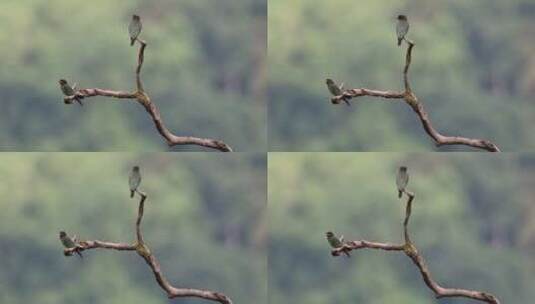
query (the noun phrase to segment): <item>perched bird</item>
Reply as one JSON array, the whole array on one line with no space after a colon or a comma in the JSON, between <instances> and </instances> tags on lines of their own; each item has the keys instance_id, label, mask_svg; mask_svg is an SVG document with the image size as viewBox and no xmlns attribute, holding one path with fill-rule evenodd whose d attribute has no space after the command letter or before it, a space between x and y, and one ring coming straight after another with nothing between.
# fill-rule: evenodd
<instances>
[{"instance_id":1,"label":"perched bird","mask_svg":"<svg viewBox=\"0 0 535 304\"><path fill-rule=\"evenodd\" d=\"M130 23L128 27L128 30L130 37L131 42L131 46L133 46L138 37L141 32L142 28L141 18L137 15L133 15Z\"/></svg>"},{"instance_id":2,"label":"perched bird","mask_svg":"<svg viewBox=\"0 0 535 304\"><path fill-rule=\"evenodd\" d=\"M402 197L402 193L404 192L409 180L409 176L407 171L407 167L403 166L402 166L400 167L399 167L396 179L396 182L398 190L398 197L400 198Z\"/></svg>"},{"instance_id":3,"label":"perched bird","mask_svg":"<svg viewBox=\"0 0 535 304\"><path fill-rule=\"evenodd\" d=\"M68 96L72 96L75 95L76 91L75 92L76 84L75 84L71 87L65 79L60 79L59 82L60 88L64 95ZM83 105L79 97L75 97L74 99L82 106L84 106Z\"/></svg>"},{"instance_id":4,"label":"perched bird","mask_svg":"<svg viewBox=\"0 0 535 304\"><path fill-rule=\"evenodd\" d=\"M404 15L398 15L397 20L396 30L398 42L398 46L400 46L403 39L405 39L405 35L408 33L409 29L409 24L406 16Z\"/></svg>"},{"instance_id":5,"label":"perched bird","mask_svg":"<svg viewBox=\"0 0 535 304\"><path fill-rule=\"evenodd\" d=\"M339 87L332 79L327 78L326 80L326 84L329 90L332 95L337 96L343 95L343 85L342 83ZM348 105L350 105L349 101L346 98L342 98L343 101Z\"/></svg>"},{"instance_id":6,"label":"perched bird","mask_svg":"<svg viewBox=\"0 0 535 304\"><path fill-rule=\"evenodd\" d=\"M131 194L131 198L133 198L135 193L141 182L141 177L140 170L139 166L134 166L129 176L129 185Z\"/></svg>"},{"instance_id":7,"label":"perched bird","mask_svg":"<svg viewBox=\"0 0 535 304\"><path fill-rule=\"evenodd\" d=\"M336 237L333 232L329 231L327 232L326 233L326 237L330 246L333 248L337 249L343 247L344 243L343 244L344 239L342 235L340 238L338 238ZM346 251L345 250L342 252L348 256L346 257L350 257L350 254Z\"/></svg>"},{"instance_id":8,"label":"perched bird","mask_svg":"<svg viewBox=\"0 0 535 304\"><path fill-rule=\"evenodd\" d=\"M75 248L77 245L76 241L76 237L70 238L64 231L60 231L59 236L60 240L64 247L69 249L71 248ZM83 259L82 253L76 250L74 251Z\"/></svg>"}]
</instances>

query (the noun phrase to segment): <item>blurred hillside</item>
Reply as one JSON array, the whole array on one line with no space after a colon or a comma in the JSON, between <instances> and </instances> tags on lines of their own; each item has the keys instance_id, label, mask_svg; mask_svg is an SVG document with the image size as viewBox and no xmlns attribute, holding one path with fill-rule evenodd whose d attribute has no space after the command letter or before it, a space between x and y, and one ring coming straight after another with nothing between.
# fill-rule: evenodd
<instances>
[{"instance_id":1,"label":"blurred hillside","mask_svg":"<svg viewBox=\"0 0 535 304\"><path fill-rule=\"evenodd\" d=\"M84 239L131 242L135 240L134 224L139 200L129 198L128 173L132 165L140 164L143 178L140 189L148 194L142 226L145 240L161 264L163 272L172 284L181 287L203 288L223 292L237 303L266 303L267 283L266 256L265 188L266 182L265 156L206 154L154 154L150 156L133 154L18 154L4 153L0 158L0 176L4 182L0 185L0 255L0 303L20 304L25 303L59 304L64 303L170 303L147 266L135 253L104 250L84 251L84 260L64 257L58 234L61 228ZM181 299L172 302L189 303L205 303L197 299Z\"/></svg>"},{"instance_id":2,"label":"blurred hillside","mask_svg":"<svg viewBox=\"0 0 535 304\"><path fill-rule=\"evenodd\" d=\"M458 287L488 291L497 296L502 303L519 304L532 303L535 296L535 203L535 157L520 155L502 155L498 158L494 156L467 154L414 154L410 155L383 153L333 154L273 153L269 157L269 172L268 185L270 240L269 251L269 282L271 303L315 304L380 303L414 304L435 303L477 303L462 298L434 300L411 261L404 254L372 250L353 251L350 259L343 257L333 258L324 235L328 229L345 236L346 240L366 240L397 243L402 243L402 226L405 204L398 199L395 178L397 167L403 163L409 167L410 180L408 189L416 193L409 227L412 240L428 263L435 280L446 287Z\"/></svg>"},{"instance_id":3,"label":"blurred hillside","mask_svg":"<svg viewBox=\"0 0 535 304\"><path fill-rule=\"evenodd\" d=\"M387 1L313 0L271 0L269 4L268 44L269 72L269 145L271 151L428 151L437 150L424 132L416 116L406 104L386 102L380 99L360 98L349 107L331 105L329 93L325 85L325 78L332 78L339 83L344 82L346 88L368 88L386 90L401 90L403 85L401 76L406 50L396 45L395 16L401 13L408 15L410 24L409 38L416 42L410 74L413 90L424 104L436 129L446 135L459 135L491 140L505 151L535 151L535 134L529 131L535 128L535 107L533 97L535 93L535 29L535 0L424 1L420 0ZM459 150L468 151L468 147L441 147L440 151Z\"/></svg>"},{"instance_id":4,"label":"blurred hillside","mask_svg":"<svg viewBox=\"0 0 535 304\"><path fill-rule=\"evenodd\" d=\"M198 0L114 1L28 0L22 1L9 0L0 2L0 53L3 57L0 72L0 93L3 110L0 114L0 149L21 151L164 151L168 149L156 130L150 118L139 104L101 97L89 99L86 107L65 106L57 83L58 79L65 78L80 88L98 87L119 90L134 90L134 71L137 60L137 48L129 45L127 26L133 13L140 14L143 22L142 38L148 42L142 75L146 90L161 111L163 119L170 130L178 135L189 135L223 140L237 151L262 151L265 147L266 104L265 100L266 4L261 0L236 0L222 1ZM195 150L207 150L199 147L173 147L174 151Z\"/></svg>"}]
</instances>

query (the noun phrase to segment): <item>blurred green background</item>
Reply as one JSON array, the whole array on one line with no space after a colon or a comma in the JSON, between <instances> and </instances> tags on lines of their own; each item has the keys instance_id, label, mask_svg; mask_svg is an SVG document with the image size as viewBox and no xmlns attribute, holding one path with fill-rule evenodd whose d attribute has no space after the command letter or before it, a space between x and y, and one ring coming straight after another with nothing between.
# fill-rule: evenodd
<instances>
[{"instance_id":1,"label":"blurred green background","mask_svg":"<svg viewBox=\"0 0 535 304\"><path fill-rule=\"evenodd\" d=\"M268 78L269 114L269 146L271 151L429 151L472 150L466 147L442 147L438 150L424 132L418 119L406 104L386 102L382 99L360 98L350 107L330 104L330 95L325 85L325 78L330 77L339 83L344 82L346 88L366 88L401 91L403 85L401 76L406 50L396 45L395 18L400 12L408 15L410 25L409 38L415 41L410 77L413 89L425 106L436 129L446 135L458 135L487 139L496 143L503 151L518 151L535 150L535 110L533 97L535 93L535 0L522 0L428 1L424 0L376 1L330 0L269 0L268 42L269 74Z\"/></svg>"},{"instance_id":2,"label":"blurred green background","mask_svg":"<svg viewBox=\"0 0 535 304\"><path fill-rule=\"evenodd\" d=\"M138 47L130 47L127 27L133 13L141 15L144 27L140 37L148 42L142 74L146 90L162 113L162 117L168 128L177 135L187 135L220 139L237 151L264 151L266 144L266 112L265 89L266 49L266 22L267 6L265 0L153 0L84 1L80 0L2 0L0 4L0 53L3 57L0 72L0 94L2 101L0 116L0 150L16 151L164 151L168 149L144 109L137 103L99 97L87 101L85 107L65 105L57 81L62 77L84 89L94 87L132 91L135 87L134 71L137 60ZM175 151L206 150L205 148L183 146L171 148Z\"/></svg>"},{"instance_id":3,"label":"blurred green background","mask_svg":"<svg viewBox=\"0 0 535 304\"><path fill-rule=\"evenodd\" d=\"M207 303L197 299L169 300L157 284L152 273L145 263L136 253L105 250L85 251L83 262L76 256L65 258L57 235L61 228L84 239L131 242L135 240L134 226L139 199L129 199L128 172L133 164L141 165L143 179L140 188L148 194L142 226L145 240L161 264L163 273L172 284L179 287L203 288L223 292L237 303L266 303L267 284L266 255L266 159L265 155L241 154L179 154L59 153L51 154L29 153L24 154L4 153L0 156L0 197L0 255L0 303L155 303Z\"/></svg>"},{"instance_id":4,"label":"blurred green background","mask_svg":"<svg viewBox=\"0 0 535 304\"><path fill-rule=\"evenodd\" d=\"M483 290L495 294L503 303L514 304L532 303L535 296L535 204L535 157L530 155L503 154L499 157L466 153L453 154L339 153L334 154L270 153L268 161L268 183L270 240L269 251L269 271L270 303L319 304L337 304L358 303L373 304L476 303L462 298L434 300L433 295L425 285L417 269L404 254L372 250L353 251L350 260L343 256L332 258L324 233L330 229L349 240L361 239L397 243L402 242L402 226L405 204L398 199L395 178L397 167L405 163L409 168L410 179L408 189L416 193L410 224L411 238L427 261L434 278L442 286Z\"/></svg>"}]
</instances>

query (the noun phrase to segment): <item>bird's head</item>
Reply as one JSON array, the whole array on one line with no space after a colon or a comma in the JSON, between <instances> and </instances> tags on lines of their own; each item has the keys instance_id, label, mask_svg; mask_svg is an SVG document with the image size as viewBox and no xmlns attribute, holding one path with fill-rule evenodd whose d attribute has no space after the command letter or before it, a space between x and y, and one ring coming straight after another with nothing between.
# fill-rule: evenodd
<instances>
[{"instance_id":1,"label":"bird's head","mask_svg":"<svg viewBox=\"0 0 535 304\"><path fill-rule=\"evenodd\" d=\"M134 14L132 17L133 20L139 21L140 20L140 16Z\"/></svg>"},{"instance_id":2,"label":"bird's head","mask_svg":"<svg viewBox=\"0 0 535 304\"><path fill-rule=\"evenodd\" d=\"M67 232L61 231L59 233L60 238L62 238L66 237L67 234L65 233Z\"/></svg>"},{"instance_id":3,"label":"bird's head","mask_svg":"<svg viewBox=\"0 0 535 304\"><path fill-rule=\"evenodd\" d=\"M330 231L328 231L327 233L326 231L326 236L327 238L331 238L334 237L334 233Z\"/></svg>"},{"instance_id":4,"label":"bird's head","mask_svg":"<svg viewBox=\"0 0 535 304\"><path fill-rule=\"evenodd\" d=\"M404 15L398 15L397 19L401 21L407 21L407 17Z\"/></svg>"},{"instance_id":5,"label":"bird's head","mask_svg":"<svg viewBox=\"0 0 535 304\"><path fill-rule=\"evenodd\" d=\"M139 172L140 169L139 166L134 166L133 169L133 171L138 172Z\"/></svg>"},{"instance_id":6,"label":"bird's head","mask_svg":"<svg viewBox=\"0 0 535 304\"><path fill-rule=\"evenodd\" d=\"M60 85L66 85L67 83L68 82L64 79L60 79L59 82Z\"/></svg>"},{"instance_id":7,"label":"bird's head","mask_svg":"<svg viewBox=\"0 0 535 304\"><path fill-rule=\"evenodd\" d=\"M407 171L407 167L403 166L402 166L398 169L402 172L406 172Z\"/></svg>"},{"instance_id":8,"label":"bird's head","mask_svg":"<svg viewBox=\"0 0 535 304\"><path fill-rule=\"evenodd\" d=\"M334 85L334 81L332 79L328 78L326 80L326 84L330 86L330 85Z\"/></svg>"}]
</instances>

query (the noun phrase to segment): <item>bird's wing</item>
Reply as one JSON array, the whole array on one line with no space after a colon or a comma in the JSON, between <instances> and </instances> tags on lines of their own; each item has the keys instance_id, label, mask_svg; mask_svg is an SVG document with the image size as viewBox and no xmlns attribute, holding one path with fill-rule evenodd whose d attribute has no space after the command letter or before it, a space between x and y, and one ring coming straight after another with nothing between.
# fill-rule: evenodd
<instances>
[{"instance_id":1,"label":"bird's wing","mask_svg":"<svg viewBox=\"0 0 535 304\"><path fill-rule=\"evenodd\" d=\"M398 22L396 26L396 34L399 39L402 35L401 30L401 24Z\"/></svg>"},{"instance_id":2,"label":"bird's wing","mask_svg":"<svg viewBox=\"0 0 535 304\"><path fill-rule=\"evenodd\" d=\"M137 22L133 21L129 24L129 29L128 27L129 33L131 38L138 38L136 37L140 34L142 25L141 22Z\"/></svg>"},{"instance_id":3,"label":"bird's wing","mask_svg":"<svg viewBox=\"0 0 535 304\"><path fill-rule=\"evenodd\" d=\"M134 177L133 173L129 178L129 184L130 190L134 190L135 188L135 184Z\"/></svg>"},{"instance_id":4,"label":"bird's wing","mask_svg":"<svg viewBox=\"0 0 535 304\"><path fill-rule=\"evenodd\" d=\"M406 33L405 28L405 26L403 22L398 22L396 26L396 30L397 36L398 38L402 38Z\"/></svg>"},{"instance_id":5,"label":"bird's wing","mask_svg":"<svg viewBox=\"0 0 535 304\"><path fill-rule=\"evenodd\" d=\"M130 191L131 190L135 190L139 185L141 181L141 176L133 173L130 177L129 180Z\"/></svg>"}]
</instances>

